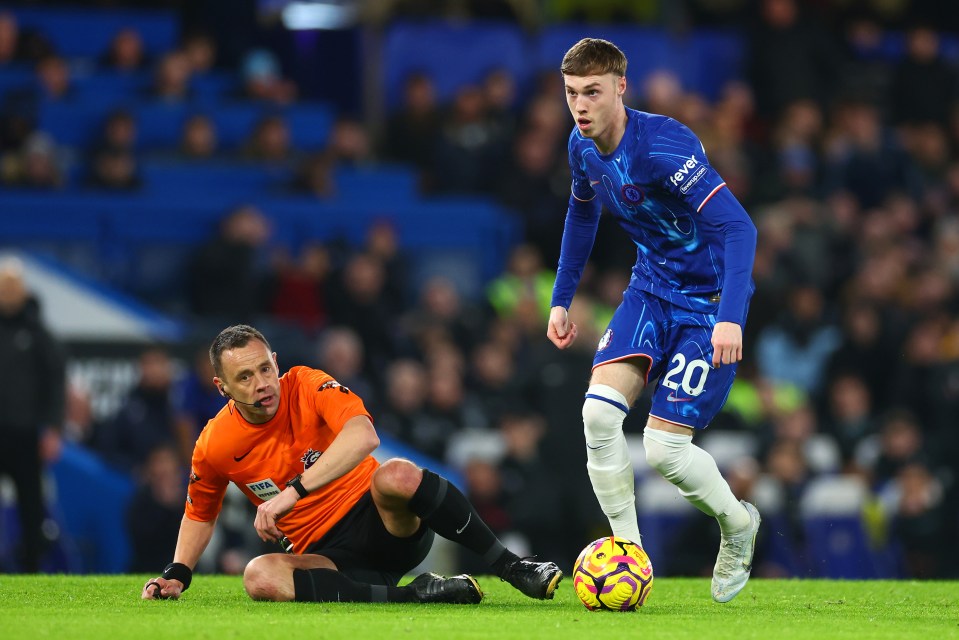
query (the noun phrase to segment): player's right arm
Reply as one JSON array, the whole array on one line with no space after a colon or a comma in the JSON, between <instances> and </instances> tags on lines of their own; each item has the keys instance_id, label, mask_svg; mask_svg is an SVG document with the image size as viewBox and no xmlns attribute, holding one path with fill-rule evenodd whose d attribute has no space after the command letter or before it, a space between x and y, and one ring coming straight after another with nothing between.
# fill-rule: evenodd
<instances>
[{"instance_id":1,"label":"player's right arm","mask_svg":"<svg viewBox=\"0 0 959 640\"><path fill-rule=\"evenodd\" d=\"M560 350L569 347L575 339L577 332L575 324L569 322L568 311L594 242L600 217L601 205L586 173L581 165L581 158L574 150L575 134L570 137L569 152L569 161L572 178L572 186L566 218L556 279L554 283L547 336Z\"/></svg>"},{"instance_id":2,"label":"player's right arm","mask_svg":"<svg viewBox=\"0 0 959 640\"><path fill-rule=\"evenodd\" d=\"M219 473L208 457L212 439L211 422L198 439L194 449L184 514L182 518L173 560L164 570L162 576L148 580L141 594L142 599L177 598L187 589L192 578L192 572L211 539L228 483L227 478ZM228 441L229 437L224 437L219 441Z\"/></svg>"},{"instance_id":3,"label":"player's right arm","mask_svg":"<svg viewBox=\"0 0 959 640\"><path fill-rule=\"evenodd\" d=\"M192 520L185 515L182 519L172 565L184 565L191 572L198 562L200 557L212 538L216 521L204 522ZM187 585L179 578L158 576L148 581L144 587L141 595L142 599L178 599Z\"/></svg>"}]
</instances>

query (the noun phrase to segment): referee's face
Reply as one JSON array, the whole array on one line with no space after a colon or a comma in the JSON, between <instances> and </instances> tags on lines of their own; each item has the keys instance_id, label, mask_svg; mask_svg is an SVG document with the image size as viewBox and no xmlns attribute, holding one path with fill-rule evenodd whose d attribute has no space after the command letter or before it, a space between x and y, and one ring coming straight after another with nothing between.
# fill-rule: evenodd
<instances>
[{"instance_id":1,"label":"referee's face","mask_svg":"<svg viewBox=\"0 0 959 640\"><path fill-rule=\"evenodd\" d=\"M594 140L602 150L609 151L613 149L604 149L611 141L613 148L618 141L614 139L618 130L619 118L623 111L623 96L626 85L626 78L609 73L602 75L578 76L564 75L567 103L578 129L583 136Z\"/></svg>"}]
</instances>

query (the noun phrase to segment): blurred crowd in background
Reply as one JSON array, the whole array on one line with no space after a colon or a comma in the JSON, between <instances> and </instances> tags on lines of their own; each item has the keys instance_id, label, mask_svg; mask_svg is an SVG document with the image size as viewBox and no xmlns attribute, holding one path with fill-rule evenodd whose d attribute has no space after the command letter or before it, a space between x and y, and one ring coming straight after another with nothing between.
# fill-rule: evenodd
<instances>
[{"instance_id":1,"label":"blurred crowd in background","mask_svg":"<svg viewBox=\"0 0 959 640\"><path fill-rule=\"evenodd\" d=\"M436 4L481 17L513 18L533 30L537 14L563 19L630 20L672 29L704 25L740 28L748 50L742 78L725 86L716 101L693 92L665 69L628 88L627 105L675 117L698 133L713 164L760 230L743 361L726 409L709 430L749 435L749 446L725 467L742 499L758 486L775 487L784 529L774 532L803 548L800 506L806 485L825 474L860 478L868 488L870 534L896 546L897 575L924 578L959 577L959 561L950 544L959 533L959 108L959 63L941 45L959 23L943 3L845 1L577 2L551 2L538 13L522 2L391 2L393 15L437 15ZM165 306L184 311L198 339L188 344L151 346L139 357L139 381L113 416L94 421L89 390L67 380L60 435L91 449L143 484L128 508L135 554L130 570L154 571L169 561L175 542L192 442L223 401L214 388L205 343L224 325L248 321L280 336L279 365L308 364L325 370L364 399L378 430L461 472L470 497L495 532L521 538L531 553L570 564L584 543L606 530L585 471L580 410L595 346L627 283L636 251L605 216L570 314L581 330L573 349L560 353L544 337L570 182L565 149L571 126L558 70L524 87L500 69L477 85L463 86L450 103L439 103L429 74L410 75L399 106L383 123L367 122L362 113L341 113L324 149L301 157L281 118L264 119L240 149L220 149L210 119L192 118L163 157L186 163L228 156L291 169L290 190L329 197L336 167L400 163L416 168L422 193L486 194L495 197L521 221L524 239L480 296L467 297L442 273L413 288L409 255L388 220L369 228L365 244L313 243L294 256L271 245L270 217L251 205L227 213L217 234L190 256L190 287ZM59 189L70 183L108 192L140 187L135 120L120 109L105 122L101 139L89 148L67 150L25 118L34 102L70 95L70 65L40 34L19 31L12 14L0 12L0 68L13 62L34 64L41 92L5 96L0 126L0 183L6 188ZM118 69L154 69L154 97L181 100L190 76L233 61L244 99L290 103L302 92L266 48L220 57L233 44L211 31L187 30L180 46L155 60L146 58L136 31L122 30L97 64ZM223 513L224 540L213 570L236 572L260 549L247 508L238 503ZM680 536L659 561L667 574L710 575L719 530L714 538ZM764 553L761 542L756 561L757 575L815 575L815 551L803 551L791 565ZM0 337L16 341L16 327L36 323L35 304L0 304ZM904 36L902 56L879 56L879 43L890 31ZM626 433L641 434L649 394L631 411Z\"/></svg>"}]
</instances>

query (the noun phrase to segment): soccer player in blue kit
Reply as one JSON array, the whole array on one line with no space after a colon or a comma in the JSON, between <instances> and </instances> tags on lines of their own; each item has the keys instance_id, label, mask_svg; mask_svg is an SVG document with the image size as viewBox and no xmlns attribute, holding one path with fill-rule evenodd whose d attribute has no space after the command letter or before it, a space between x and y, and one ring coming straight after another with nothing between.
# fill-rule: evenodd
<instances>
[{"instance_id":1,"label":"soccer player in blue kit","mask_svg":"<svg viewBox=\"0 0 959 640\"><path fill-rule=\"evenodd\" d=\"M756 226L708 161L702 144L691 130L671 118L630 109L624 106L627 58L612 42L586 38L571 47L561 62L568 106L576 123L568 142L572 187L546 336L561 350L572 345L578 330L567 313L594 241L603 204L637 246L637 259L623 300L598 344L583 410L588 470L593 489L615 535L640 543L634 495L634 475L622 426L627 413L650 380L658 380L644 434L646 461L700 510L718 520L722 537L711 586L713 600L724 603L735 597L748 581L760 516L753 505L736 499L711 456L691 442L694 432L705 428L726 402L742 352L742 331L753 286L751 275L756 243Z\"/></svg>"}]
</instances>

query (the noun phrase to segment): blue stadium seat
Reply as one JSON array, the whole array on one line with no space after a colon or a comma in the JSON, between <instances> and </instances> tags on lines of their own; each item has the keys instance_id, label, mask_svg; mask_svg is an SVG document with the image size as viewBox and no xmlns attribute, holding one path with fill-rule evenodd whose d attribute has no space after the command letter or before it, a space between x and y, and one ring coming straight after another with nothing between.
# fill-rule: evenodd
<instances>
[{"instance_id":1,"label":"blue stadium seat","mask_svg":"<svg viewBox=\"0 0 959 640\"><path fill-rule=\"evenodd\" d=\"M175 12L154 10L70 8L15 8L11 9L23 29L34 29L46 36L52 43L59 54L68 57L97 57L106 52L112 39L119 30L128 27L137 28L143 39L146 51L154 56L172 49L177 43L179 36L178 18Z\"/></svg>"},{"instance_id":2,"label":"blue stadium seat","mask_svg":"<svg viewBox=\"0 0 959 640\"><path fill-rule=\"evenodd\" d=\"M388 108L392 109L401 104L405 79L411 72L425 72L434 80L440 101L448 101L463 84L478 84L488 72L500 68L511 71L520 87L530 76L528 41L521 28L515 24L502 22L475 22L460 24L434 21L430 22L398 22L391 25L386 35L383 48L384 74L384 93Z\"/></svg>"},{"instance_id":3,"label":"blue stadium seat","mask_svg":"<svg viewBox=\"0 0 959 640\"><path fill-rule=\"evenodd\" d=\"M662 69L671 71L677 75L685 89L699 92L710 100L716 98L720 88L729 80L740 78L744 51L743 39L734 32L699 30L691 37L677 38L657 29L625 26L604 26L588 29L589 36L607 39L617 44L628 58L627 79L632 93L638 97L643 81L651 72ZM581 25L555 25L545 28L536 42L536 49L533 59L537 69L558 72L563 54L586 33Z\"/></svg>"}]
</instances>

